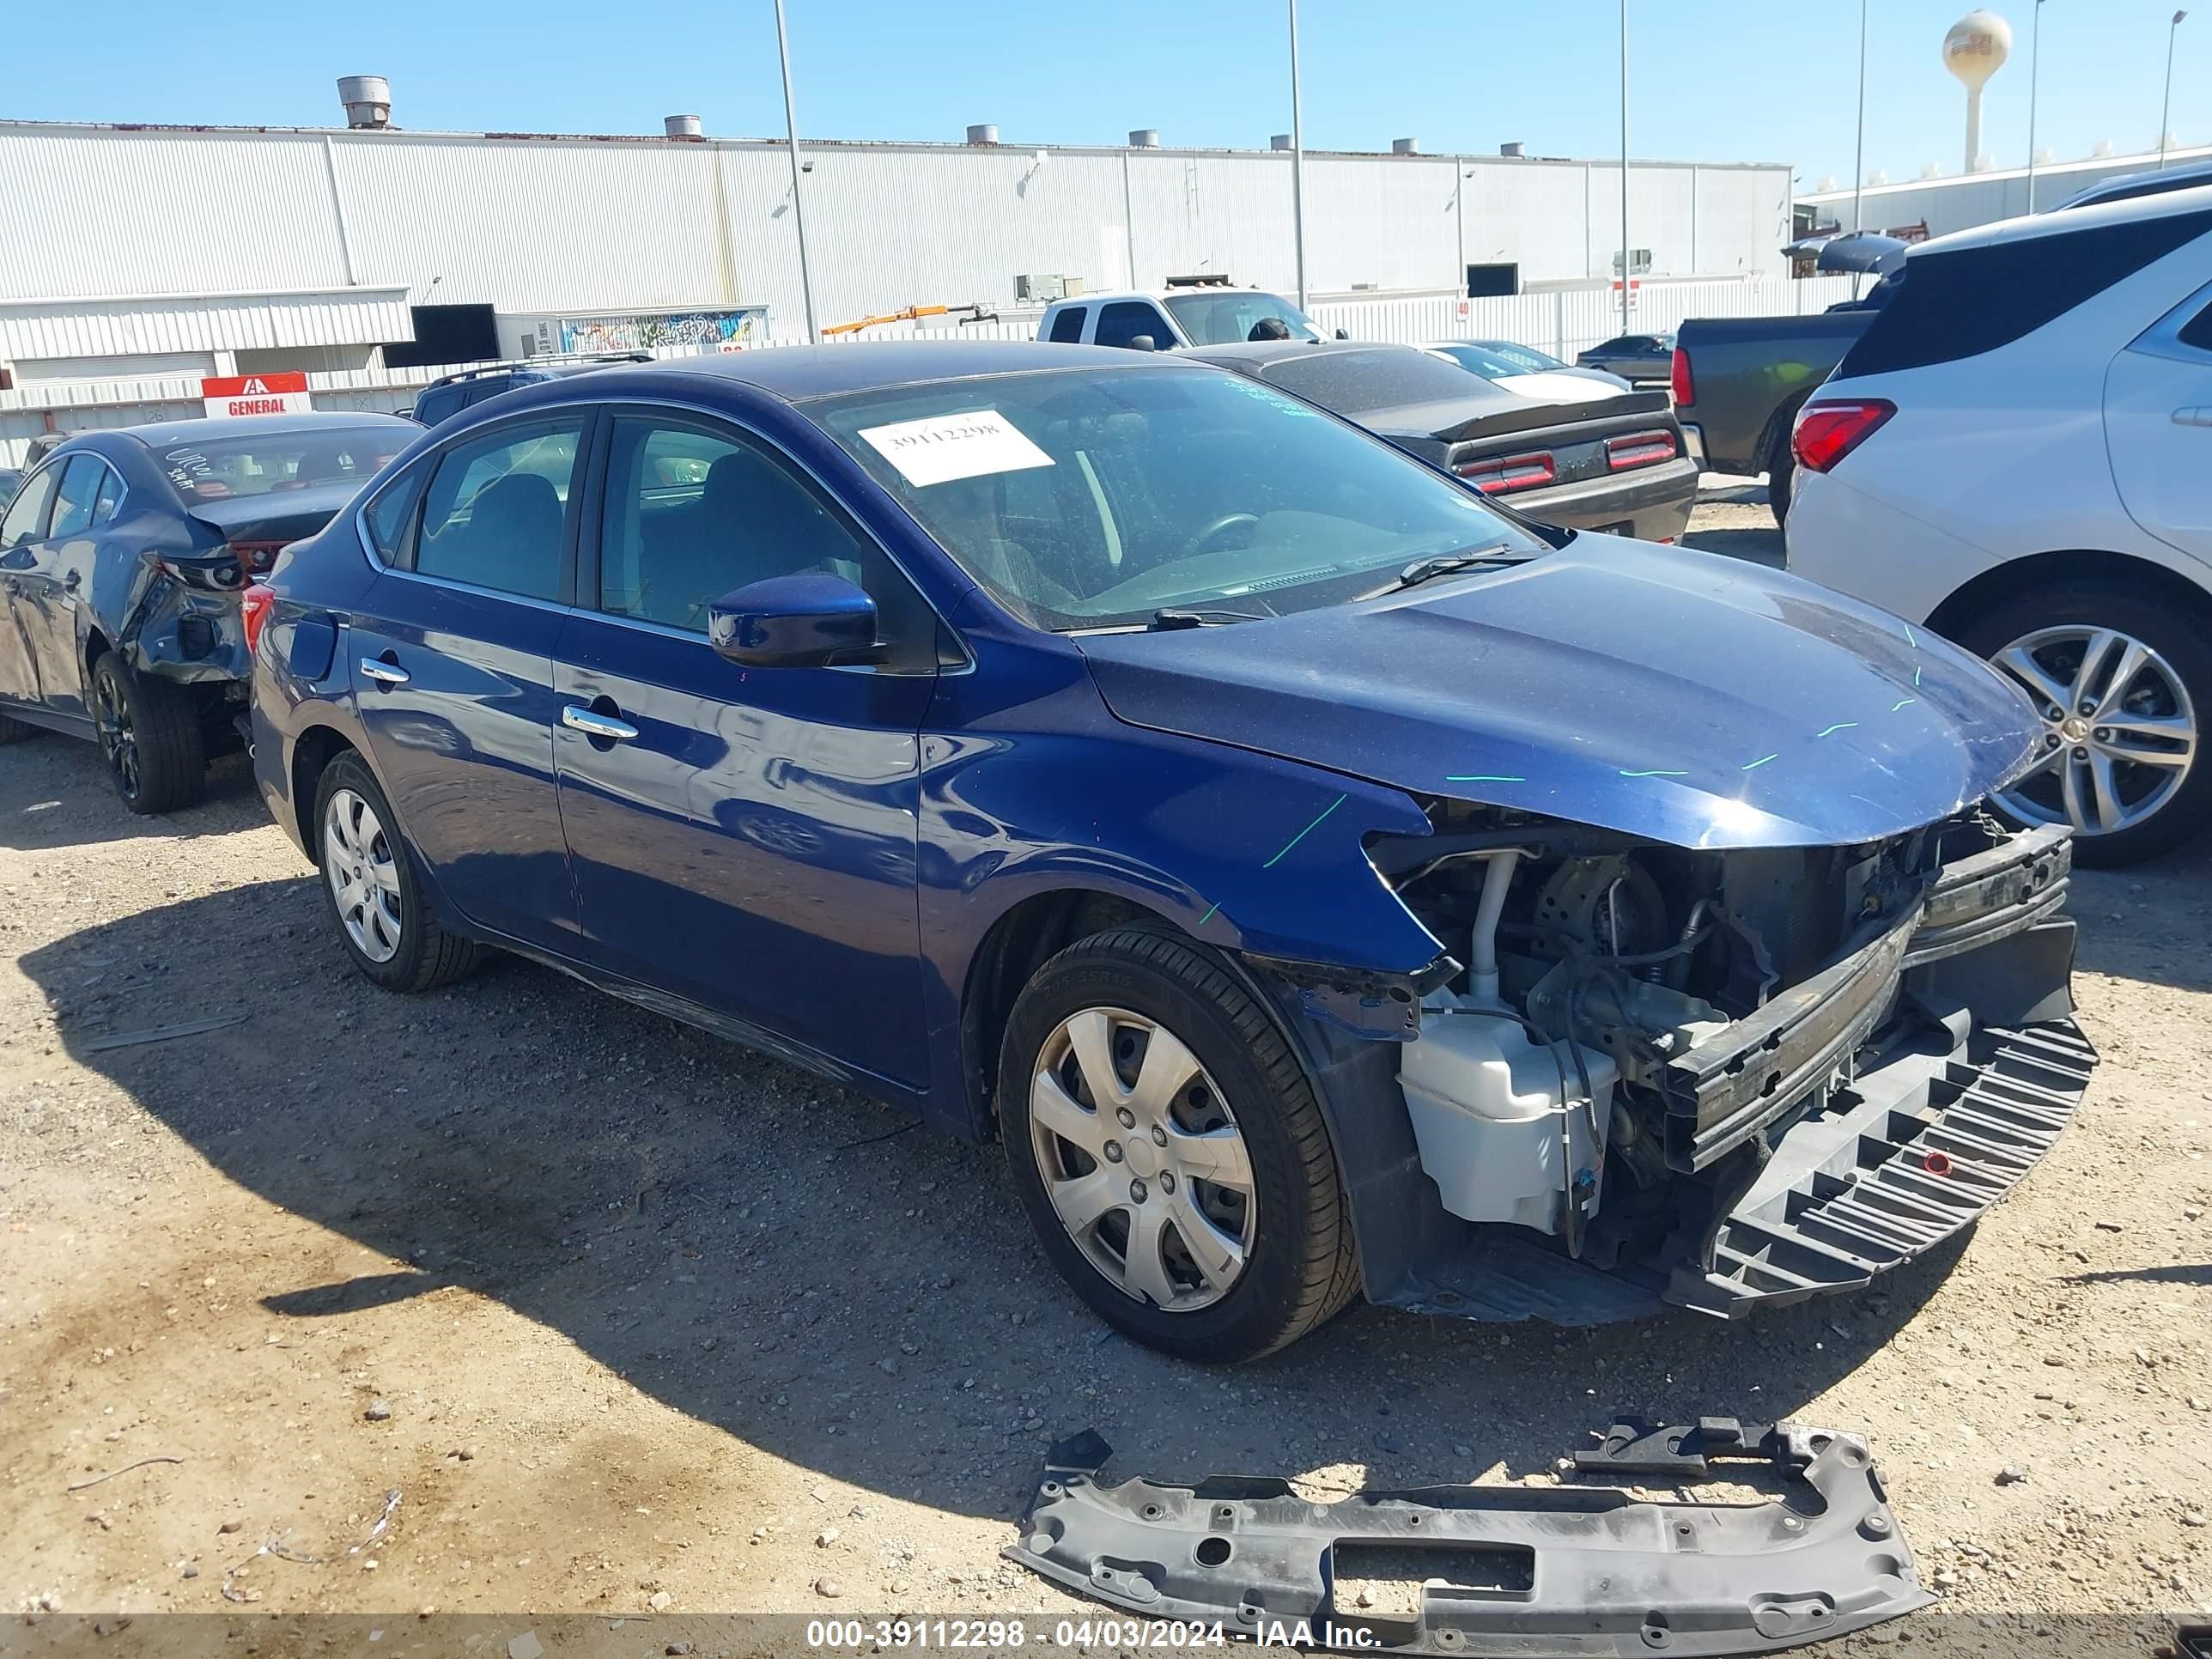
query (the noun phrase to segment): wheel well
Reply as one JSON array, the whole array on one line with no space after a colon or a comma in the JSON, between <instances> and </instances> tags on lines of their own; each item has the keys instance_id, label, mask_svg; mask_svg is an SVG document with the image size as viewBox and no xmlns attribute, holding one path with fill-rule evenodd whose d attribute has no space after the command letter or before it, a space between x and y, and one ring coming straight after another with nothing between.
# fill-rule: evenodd
<instances>
[{"instance_id":1,"label":"wheel well","mask_svg":"<svg viewBox=\"0 0 2212 1659\"><path fill-rule=\"evenodd\" d=\"M85 684L89 687L93 667L100 657L113 648L102 633L96 628L88 629L84 644L82 666Z\"/></svg>"},{"instance_id":2,"label":"wheel well","mask_svg":"<svg viewBox=\"0 0 2212 1659\"><path fill-rule=\"evenodd\" d=\"M2111 587L2124 587L2188 612L2212 615L2212 595L2185 576L2168 568L2133 556L2092 550L2069 550L2047 552L2008 562L1973 578L1942 601L1926 618L1927 627L1952 639L1996 605L2026 591L2075 580L2092 580Z\"/></svg>"},{"instance_id":3,"label":"wheel well","mask_svg":"<svg viewBox=\"0 0 2212 1659\"><path fill-rule=\"evenodd\" d=\"M1127 898L1086 890L1067 890L1032 896L1017 904L991 927L970 964L962 1011L962 1044L969 1097L979 1127L988 1127L995 1118L1000 1051L1014 1004L1037 969L1054 955L1082 939L1136 921L1157 920L1154 914Z\"/></svg>"},{"instance_id":4,"label":"wheel well","mask_svg":"<svg viewBox=\"0 0 2212 1659\"><path fill-rule=\"evenodd\" d=\"M1762 471L1772 471L1774 462L1789 442L1797 413L1819 387L1816 384L1785 398L1771 416L1760 435L1753 459Z\"/></svg>"},{"instance_id":5,"label":"wheel well","mask_svg":"<svg viewBox=\"0 0 2212 1659\"><path fill-rule=\"evenodd\" d=\"M319 856L314 805L320 777L332 760L342 753L354 752L354 746L332 727L317 725L303 733L295 745L292 764L291 803L303 848L312 860Z\"/></svg>"}]
</instances>

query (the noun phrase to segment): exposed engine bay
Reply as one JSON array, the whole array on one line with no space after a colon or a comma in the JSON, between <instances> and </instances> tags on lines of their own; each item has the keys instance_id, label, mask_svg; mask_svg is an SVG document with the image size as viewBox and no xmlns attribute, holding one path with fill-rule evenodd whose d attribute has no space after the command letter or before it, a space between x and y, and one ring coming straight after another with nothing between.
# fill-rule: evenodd
<instances>
[{"instance_id":1,"label":"exposed engine bay","mask_svg":"<svg viewBox=\"0 0 2212 1659\"><path fill-rule=\"evenodd\" d=\"M1432 836L1378 841L1370 855L1406 905L1451 952L1450 974L1425 986L1400 1051L1399 1079L1424 1170L1448 1215L1525 1240L1541 1235L1552 1254L1718 1314L1859 1282L1965 1226L2031 1167L2065 1125L2094 1058L2069 1021L2073 925L2062 917L2071 854L2063 830L2014 831L1978 809L1869 845L1699 852L1489 808L1437 801Z\"/></svg>"}]
</instances>

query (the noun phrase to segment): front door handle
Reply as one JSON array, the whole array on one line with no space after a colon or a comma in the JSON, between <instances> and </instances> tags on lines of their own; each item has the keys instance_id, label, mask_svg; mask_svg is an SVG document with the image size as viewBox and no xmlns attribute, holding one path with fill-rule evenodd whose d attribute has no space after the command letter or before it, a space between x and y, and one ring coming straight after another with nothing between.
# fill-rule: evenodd
<instances>
[{"instance_id":1,"label":"front door handle","mask_svg":"<svg viewBox=\"0 0 2212 1659\"><path fill-rule=\"evenodd\" d=\"M639 737L639 728L627 722L583 706L568 705L562 710L562 725L594 738L608 741L625 741Z\"/></svg>"},{"instance_id":2,"label":"front door handle","mask_svg":"<svg viewBox=\"0 0 2212 1659\"><path fill-rule=\"evenodd\" d=\"M408 672L396 664L376 659L362 659L359 664L360 672L367 678L386 685L403 685L410 683L411 677Z\"/></svg>"},{"instance_id":3,"label":"front door handle","mask_svg":"<svg viewBox=\"0 0 2212 1659\"><path fill-rule=\"evenodd\" d=\"M2179 408L2172 411L2172 420L2174 424L2203 427L2212 427L2212 405Z\"/></svg>"}]
</instances>

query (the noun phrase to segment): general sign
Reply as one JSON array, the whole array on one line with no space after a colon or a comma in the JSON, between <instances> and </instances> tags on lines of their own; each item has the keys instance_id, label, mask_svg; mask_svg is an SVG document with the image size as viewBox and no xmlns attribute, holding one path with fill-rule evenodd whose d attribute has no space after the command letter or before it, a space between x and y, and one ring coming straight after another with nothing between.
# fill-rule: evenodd
<instances>
[{"instance_id":1,"label":"general sign","mask_svg":"<svg viewBox=\"0 0 2212 1659\"><path fill-rule=\"evenodd\" d=\"M237 377L204 378L201 384L206 415L217 418L304 412L313 410L306 372L288 372Z\"/></svg>"}]
</instances>

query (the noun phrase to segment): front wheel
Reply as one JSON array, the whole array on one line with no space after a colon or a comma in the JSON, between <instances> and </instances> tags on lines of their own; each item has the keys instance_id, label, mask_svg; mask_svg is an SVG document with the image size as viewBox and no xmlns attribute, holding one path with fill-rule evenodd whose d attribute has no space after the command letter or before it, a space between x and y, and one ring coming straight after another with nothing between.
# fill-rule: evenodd
<instances>
[{"instance_id":1,"label":"front wheel","mask_svg":"<svg viewBox=\"0 0 2212 1659\"><path fill-rule=\"evenodd\" d=\"M2130 864L2170 849L2212 823L2212 768L2201 760L2202 722L2212 710L2212 648L2200 613L2095 583L2075 583L2022 594L1980 617L1964 631L1960 642L1984 656L2031 697L2044 724L2039 763L1996 799L2006 814L2027 824L2069 823L2075 831L2075 858L2087 866Z\"/></svg>"},{"instance_id":2,"label":"front wheel","mask_svg":"<svg viewBox=\"0 0 2212 1659\"><path fill-rule=\"evenodd\" d=\"M1210 954L1173 935L1133 928L1097 935L1070 946L1042 968L1018 1000L1006 1036L1000 1067L1000 1126L1012 1178L1029 1218L1054 1267L1097 1313L1139 1341L1181 1358L1216 1363L1253 1359L1289 1344L1331 1317L1351 1299L1358 1283L1350 1220L1318 1102L1305 1073L1268 1012Z\"/></svg>"}]
</instances>

